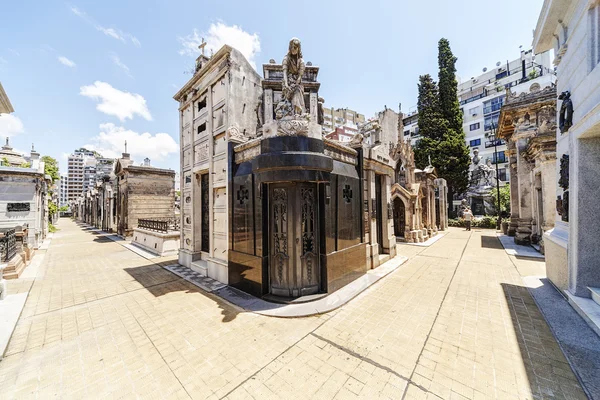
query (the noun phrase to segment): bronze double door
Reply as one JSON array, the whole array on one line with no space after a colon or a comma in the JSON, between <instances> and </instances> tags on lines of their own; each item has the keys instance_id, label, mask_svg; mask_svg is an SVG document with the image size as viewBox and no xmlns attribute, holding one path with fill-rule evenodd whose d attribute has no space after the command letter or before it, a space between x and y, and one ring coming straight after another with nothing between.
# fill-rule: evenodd
<instances>
[{"instance_id":1,"label":"bronze double door","mask_svg":"<svg viewBox=\"0 0 600 400\"><path fill-rule=\"evenodd\" d=\"M318 203L317 185L312 183L269 184L269 211L270 257L269 264L270 294L285 297L298 297L318 293L320 287Z\"/></svg>"}]
</instances>

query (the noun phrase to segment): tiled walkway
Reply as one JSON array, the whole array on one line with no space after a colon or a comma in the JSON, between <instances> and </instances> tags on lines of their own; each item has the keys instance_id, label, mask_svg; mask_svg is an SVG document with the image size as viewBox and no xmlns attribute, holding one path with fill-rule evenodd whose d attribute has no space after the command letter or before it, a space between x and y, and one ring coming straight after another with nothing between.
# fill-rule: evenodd
<instances>
[{"instance_id":1,"label":"tiled walkway","mask_svg":"<svg viewBox=\"0 0 600 400\"><path fill-rule=\"evenodd\" d=\"M63 218L34 282L10 282L9 291L32 285L30 295L0 367L0 398L198 398L258 399L331 398L348 399L457 398L531 398L582 399L586 398L545 322L523 283L520 274L543 274L544 263L518 260L504 252L494 232L470 232L454 229L428 248L402 246L401 250L410 260L341 308L321 316L291 319L273 318L245 312L187 282L156 264L171 265L173 260L147 260L114 242Z\"/></svg>"}]
</instances>

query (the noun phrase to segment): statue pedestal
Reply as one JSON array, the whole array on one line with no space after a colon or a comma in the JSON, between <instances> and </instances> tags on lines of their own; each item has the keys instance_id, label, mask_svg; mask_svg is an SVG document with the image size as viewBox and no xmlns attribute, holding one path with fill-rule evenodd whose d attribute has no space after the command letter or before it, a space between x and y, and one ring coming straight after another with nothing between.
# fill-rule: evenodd
<instances>
[{"instance_id":1,"label":"statue pedestal","mask_svg":"<svg viewBox=\"0 0 600 400\"><path fill-rule=\"evenodd\" d=\"M491 187L489 186L482 187L472 187L468 189L467 195L473 215L481 216L486 215L495 215L495 200L492 194Z\"/></svg>"}]
</instances>

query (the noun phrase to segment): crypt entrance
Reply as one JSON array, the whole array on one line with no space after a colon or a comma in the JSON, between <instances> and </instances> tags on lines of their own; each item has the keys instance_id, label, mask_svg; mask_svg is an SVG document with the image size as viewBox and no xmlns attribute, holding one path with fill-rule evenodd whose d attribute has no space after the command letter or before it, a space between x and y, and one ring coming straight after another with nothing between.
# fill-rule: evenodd
<instances>
[{"instance_id":1,"label":"crypt entrance","mask_svg":"<svg viewBox=\"0 0 600 400\"><path fill-rule=\"evenodd\" d=\"M317 183L299 182L297 183L275 183L269 184L269 281L269 293L275 296L288 297L298 297L318 293L320 289L319 245L319 220L317 200L318 196Z\"/></svg>"},{"instance_id":2,"label":"crypt entrance","mask_svg":"<svg viewBox=\"0 0 600 400\"><path fill-rule=\"evenodd\" d=\"M395 197L393 201L393 207L394 229L394 235L398 238L405 238L406 216L406 212L404 203L399 197Z\"/></svg>"}]
</instances>

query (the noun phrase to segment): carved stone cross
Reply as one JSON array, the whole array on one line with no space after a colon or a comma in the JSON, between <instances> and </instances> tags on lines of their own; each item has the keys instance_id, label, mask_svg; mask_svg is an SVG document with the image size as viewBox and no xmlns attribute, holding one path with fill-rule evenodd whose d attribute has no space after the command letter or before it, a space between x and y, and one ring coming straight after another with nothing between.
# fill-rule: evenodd
<instances>
[{"instance_id":1,"label":"carved stone cross","mask_svg":"<svg viewBox=\"0 0 600 400\"><path fill-rule=\"evenodd\" d=\"M248 201L249 197L249 190L244 187L245 186L240 186L239 190L237 192L237 200L238 200L240 204L244 204L247 199Z\"/></svg>"},{"instance_id":2,"label":"carved stone cross","mask_svg":"<svg viewBox=\"0 0 600 400\"><path fill-rule=\"evenodd\" d=\"M204 47L205 47L207 43L206 43L204 38L202 38L201 44L197 47L201 50L203 57L204 55Z\"/></svg>"},{"instance_id":3,"label":"carved stone cross","mask_svg":"<svg viewBox=\"0 0 600 400\"><path fill-rule=\"evenodd\" d=\"M350 203L352 198L352 190L350 189L350 185L345 185L345 186L343 190L343 197L346 203Z\"/></svg>"}]
</instances>

